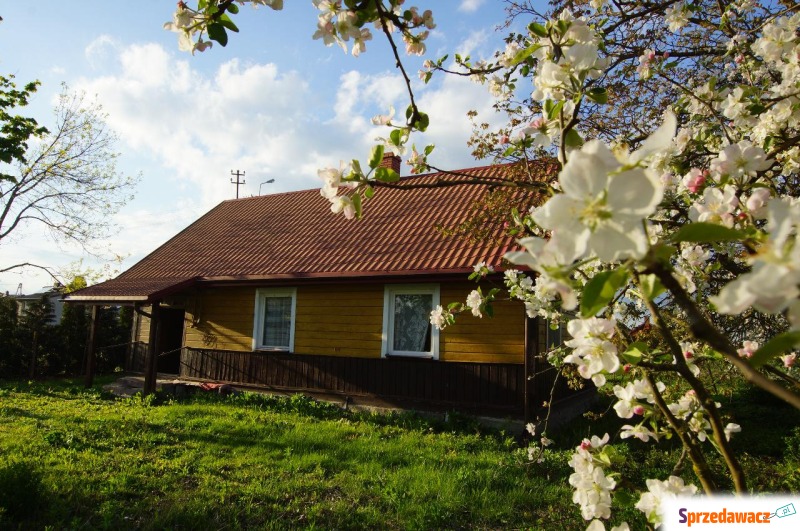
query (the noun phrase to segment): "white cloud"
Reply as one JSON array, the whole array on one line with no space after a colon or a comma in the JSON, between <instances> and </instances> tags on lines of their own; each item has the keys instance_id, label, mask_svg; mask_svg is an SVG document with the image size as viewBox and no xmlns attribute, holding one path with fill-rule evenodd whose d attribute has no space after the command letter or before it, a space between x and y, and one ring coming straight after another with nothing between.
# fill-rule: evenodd
<instances>
[{"instance_id":1,"label":"white cloud","mask_svg":"<svg viewBox=\"0 0 800 531\"><path fill-rule=\"evenodd\" d=\"M117 51L120 45L119 41L109 35L104 34L93 40L84 50L84 55L91 66L95 69L110 59L111 55Z\"/></svg>"},{"instance_id":2,"label":"white cloud","mask_svg":"<svg viewBox=\"0 0 800 531\"><path fill-rule=\"evenodd\" d=\"M274 177L275 183L263 186L264 194L320 186L316 169L354 158L365 159L376 136L388 136L387 128L371 126L370 118L394 105L397 119L402 120L408 102L401 76L392 70L372 75L353 71L343 73L334 87L311 88L303 77L293 71L284 71L274 64L246 64L235 59L223 63L206 75L193 66L190 59L167 51L158 44L120 45L108 39L98 39L87 53L93 57L110 51L116 64L112 74L77 80L72 87L97 95L109 117L107 122L120 135L124 166L129 173L141 168L143 176L135 201L115 217L121 233L105 242L117 253L128 257L121 266L125 270L222 200L232 198L235 191L229 180L231 169L247 171L243 196L258 193L260 183ZM492 119L491 100L485 89L464 79L446 77L438 84L418 88L419 107L431 116L431 125L424 137L414 139L419 148L427 142L437 143L433 161L442 168L455 169L475 165L465 144L472 130L465 112L475 108L487 119ZM30 256L42 263L62 265L81 256L78 251L60 254L40 241Z\"/></svg>"},{"instance_id":3,"label":"white cloud","mask_svg":"<svg viewBox=\"0 0 800 531\"><path fill-rule=\"evenodd\" d=\"M419 107L429 114L431 124L424 136L425 143L436 143L436 148L429 160L436 166L445 169L457 169L490 163L491 161L476 162L470 155L470 150L466 144L472 133L472 125L467 116L468 110L475 110L478 114L477 121L489 123L493 128L502 124L502 117L493 110L494 101L484 86L474 83L465 77L446 76L439 88L423 93L419 99ZM419 141L416 147L421 148Z\"/></svg>"},{"instance_id":4,"label":"white cloud","mask_svg":"<svg viewBox=\"0 0 800 531\"><path fill-rule=\"evenodd\" d=\"M484 2L484 0L462 0L458 10L464 12L475 12Z\"/></svg>"},{"instance_id":5,"label":"white cloud","mask_svg":"<svg viewBox=\"0 0 800 531\"><path fill-rule=\"evenodd\" d=\"M481 29L471 33L457 46L457 53L463 56L473 55L482 52L482 48L488 43L490 35L488 31ZM479 57L473 57L473 59L479 59Z\"/></svg>"}]
</instances>

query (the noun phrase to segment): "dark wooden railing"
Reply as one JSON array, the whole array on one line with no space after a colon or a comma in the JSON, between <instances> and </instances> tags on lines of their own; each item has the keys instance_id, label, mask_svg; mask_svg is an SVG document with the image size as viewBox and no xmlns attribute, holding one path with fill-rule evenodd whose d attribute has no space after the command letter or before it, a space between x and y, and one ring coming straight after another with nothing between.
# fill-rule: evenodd
<instances>
[{"instance_id":1,"label":"dark wooden railing","mask_svg":"<svg viewBox=\"0 0 800 531\"><path fill-rule=\"evenodd\" d=\"M259 352L245 352L184 348L181 357L180 377L185 377L285 389L330 392L344 395L378 397L384 401L396 401L399 406L411 400L435 406L454 407L476 413L501 413L518 417L523 411L524 389L524 366L520 364L486 363L460 363L408 358L362 358Z\"/></svg>"}]
</instances>

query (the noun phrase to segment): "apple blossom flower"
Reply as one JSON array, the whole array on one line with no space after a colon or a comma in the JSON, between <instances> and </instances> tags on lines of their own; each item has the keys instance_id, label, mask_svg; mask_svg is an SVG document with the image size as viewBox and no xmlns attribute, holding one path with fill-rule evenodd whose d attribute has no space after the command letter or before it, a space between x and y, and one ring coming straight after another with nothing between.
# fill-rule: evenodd
<instances>
[{"instance_id":1,"label":"apple blossom flower","mask_svg":"<svg viewBox=\"0 0 800 531\"><path fill-rule=\"evenodd\" d=\"M683 3L667 7L664 13L666 22L668 23L669 30L674 33L677 32L688 24L688 11Z\"/></svg>"},{"instance_id":2,"label":"apple blossom flower","mask_svg":"<svg viewBox=\"0 0 800 531\"><path fill-rule=\"evenodd\" d=\"M786 355L780 356L780 358L785 368L792 368L796 361L797 353L794 352Z\"/></svg>"},{"instance_id":3,"label":"apple blossom flower","mask_svg":"<svg viewBox=\"0 0 800 531\"><path fill-rule=\"evenodd\" d=\"M610 440L607 432L602 439L592 435L591 440L585 438L570 458L569 464L575 472L571 474L568 481L575 489L572 500L580 506L582 515L587 521L595 518L610 518L611 492L616 487L616 482L611 475L606 475L602 465L602 461L593 456Z\"/></svg>"},{"instance_id":4,"label":"apple blossom flower","mask_svg":"<svg viewBox=\"0 0 800 531\"><path fill-rule=\"evenodd\" d=\"M750 358L758 350L759 346L758 342L746 340L743 343L743 347L737 350L738 356L745 358Z\"/></svg>"},{"instance_id":5,"label":"apple blossom flower","mask_svg":"<svg viewBox=\"0 0 800 531\"><path fill-rule=\"evenodd\" d=\"M317 29L311 38L315 40L322 39L325 46L330 46L335 43L339 43L339 40L336 35L334 25L330 18L320 16L318 19Z\"/></svg>"},{"instance_id":6,"label":"apple blossom flower","mask_svg":"<svg viewBox=\"0 0 800 531\"><path fill-rule=\"evenodd\" d=\"M654 51L647 49L639 58L639 64L636 70L641 79L645 80L650 78L652 75L652 62L655 57Z\"/></svg>"},{"instance_id":7,"label":"apple blossom flower","mask_svg":"<svg viewBox=\"0 0 800 531\"><path fill-rule=\"evenodd\" d=\"M483 260L473 266L473 272L481 275L482 276L486 276L486 275L495 271L493 266L487 264Z\"/></svg>"},{"instance_id":8,"label":"apple blossom flower","mask_svg":"<svg viewBox=\"0 0 800 531\"><path fill-rule=\"evenodd\" d=\"M755 219L765 219L767 210L765 208L771 196L771 192L769 188L760 187L754 189L745 201L746 208Z\"/></svg>"},{"instance_id":9,"label":"apple blossom flower","mask_svg":"<svg viewBox=\"0 0 800 531\"><path fill-rule=\"evenodd\" d=\"M445 309L441 305L437 305L435 309L431 311L430 318L430 323L439 330L443 330L445 327L453 322L453 317L449 310Z\"/></svg>"},{"instance_id":10,"label":"apple blossom flower","mask_svg":"<svg viewBox=\"0 0 800 531\"><path fill-rule=\"evenodd\" d=\"M637 406L635 388L632 382L628 382L625 387L617 385L614 386L613 391L615 395L619 400L615 403L613 407L617 414L621 418L630 418L634 416L634 408Z\"/></svg>"},{"instance_id":11,"label":"apple blossom flower","mask_svg":"<svg viewBox=\"0 0 800 531\"><path fill-rule=\"evenodd\" d=\"M573 319L567 325L567 330L572 339L565 341L565 345L573 349L571 353L563 359L565 363L573 363L577 365L579 374L584 378L592 379L596 386L602 386L605 382L604 371L610 373L616 372L620 366L616 346L610 341L615 332L615 320L592 317L587 319Z\"/></svg>"},{"instance_id":12,"label":"apple blossom flower","mask_svg":"<svg viewBox=\"0 0 800 531\"><path fill-rule=\"evenodd\" d=\"M767 313L778 313L794 305L800 295L800 243L797 230L800 219L796 206L790 199L775 198L768 202L767 230L769 238L758 250L757 254L749 259L753 269L749 272L741 275L722 288L718 295L708 298L715 305L718 312L725 314L738 314L751 306Z\"/></svg>"},{"instance_id":13,"label":"apple blossom flower","mask_svg":"<svg viewBox=\"0 0 800 531\"><path fill-rule=\"evenodd\" d=\"M336 32L340 40L346 42L351 38L355 39L361 36L360 28L358 26L358 17L355 12L347 10L349 11L340 11L337 15L335 24Z\"/></svg>"},{"instance_id":14,"label":"apple blossom flower","mask_svg":"<svg viewBox=\"0 0 800 531\"><path fill-rule=\"evenodd\" d=\"M559 183L564 193L554 196L535 212L533 217L537 224L546 229L559 231L559 236L566 241L561 245L572 247L569 253L580 259L588 250L607 263L631 257L640 258L647 252L648 242L641 224L643 219L654 212L664 195L658 172L641 166L644 161L669 149L675 132L677 122L673 113L667 113L663 124L646 139L638 150L629 154L621 151L614 153L598 140L589 141L578 151L573 152L559 176Z\"/></svg>"},{"instance_id":15,"label":"apple blossom flower","mask_svg":"<svg viewBox=\"0 0 800 531\"><path fill-rule=\"evenodd\" d=\"M514 41L507 43L505 50L499 59L498 63L505 68L513 67L513 61L517 54L520 50L519 44Z\"/></svg>"},{"instance_id":16,"label":"apple blossom flower","mask_svg":"<svg viewBox=\"0 0 800 531\"><path fill-rule=\"evenodd\" d=\"M480 307L483 302L483 298L478 290L473 290L468 296L466 300L466 306L470 308L473 316L478 317L482 317Z\"/></svg>"},{"instance_id":17,"label":"apple blossom flower","mask_svg":"<svg viewBox=\"0 0 800 531\"><path fill-rule=\"evenodd\" d=\"M703 247L699 245L687 246L681 252L681 256L691 267L700 268L711 258L711 252L703 249Z\"/></svg>"},{"instance_id":18,"label":"apple blossom flower","mask_svg":"<svg viewBox=\"0 0 800 531\"><path fill-rule=\"evenodd\" d=\"M349 167L344 161L340 161L340 165L339 169L333 168L318 169L318 175L323 181L323 185L321 189L321 196L331 199L337 195L339 187L343 185L342 180ZM352 183L345 183L346 186L352 186Z\"/></svg>"},{"instance_id":19,"label":"apple blossom flower","mask_svg":"<svg viewBox=\"0 0 800 531\"><path fill-rule=\"evenodd\" d=\"M577 297L572 287L568 281L569 275L566 266L570 265L575 258L575 254L568 254L574 249L564 249L561 243L560 235L554 232L549 241L536 237L523 238L517 241L525 248L525 251L515 251L506 253L503 258L517 265L525 265L541 274L537 279L537 284L541 282L540 287L544 288L549 292L558 294L562 300L562 307L567 310L574 309L577 305Z\"/></svg>"},{"instance_id":20,"label":"apple blossom flower","mask_svg":"<svg viewBox=\"0 0 800 531\"><path fill-rule=\"evenodd\" d=\"M425 54L426 50L426 46L423 41L428 37L428 31L425 31L415 36L404 34L403 39L406 45L406 53L409 55L415 55L420 56Z\"/></svg>"},{"instance_id":21,"label":"apple blossom flower","mask_svg":"<svg viewBox=\"0 0 800 531\"><path fill-rule=\"evenodd\" d=\"M620 438L624 439L634 437L644 442L649 442L650 439L658 440L658 435L641 424L635 426L627 425L622 426L620 434Z\"/></svg>"},{"instance_id":22,"label":"apple blossom flower","mask_svg":"<svg viewBox=\"0 0 800 531\"><path fill-rule=\"evenodd\" d=\"M331 17L336 15L341 9L342 0L312 0L313 5L322 12L322 16L326 16Z\"/></svg>"},{"instance_id":23,"label":"apple blossom flower","mask_svg":"<svg viewBox=\"0 0 800 531\"><path fill-rule=\"evenodd\" d=\"M703 187L706 181L709 172L696 168L692 168L681 180L681 185L692 193L698 193Z\"/></svg>"},{"instance_id":24,"label":"apple blossom flower","mask_svg":"<svg viewBox=\"0 0 800 531\"><path fill-rule=\"evenodd\" d=\"M586 531L605 531L605 526L602 521L598 519L594 519L589 525L586 529ZM611 528L610 531L630 531L630 528L626 521L619 525Z\"/></svg>"},{"instance_id":25,"label":"apple blossom flower","mask_svg":"<svg viewBox=\"0 0 800 531\"><path fill-rule=\"evenodd\" d=\"M769 169L773 165L773 160L768 159L763 149L746 140L742 140L736 144L727 145L710 164L711 171L717 175L717 179L722 176L728 176L741 184L759 172Z\"/></svg>"},{"instance_id":26,"label":"apple blossom flower","mask_svg":"<svg viewBox=\"0 0 800 531\"><path fill-rule=\"evenodd\" d=\"M351 198L345 195L339 195L330 199L331 203L331 212L335 214L343 213L346 219L350 220L354 218L356 213L355 206Z\"/></svg>"},{"instance_id":27,"label":"apple blossom flower","mask_svg":"<svg viewBox=\"0 0 800 531\"><path fill-rule=\"evenodd\" d=\"M724 432L725 438L729 441L733 433L738 433L742 431L740 425L733 423L729 423L724 427Z\"/></svg>"},{"instance_id":28,"label":"apple blossom flower","mask_svg":"<svg viewBox=\"0 0 800 531\"><path fill-rule=\"evenodd\" d=\"M705 189L702 199L693 204L690 208L689 212L689 216L692 221L706 222L720 224L728 227L732 227L734 223L734 213L739 203L735 189L731 186L725 186L723 190L713 187L709 187Z\"/></svg>"},{"instance_id":29,"label":"apple blossom flower","mask_svg":"<svg viewBox=\"0 0 800 531\"><path fill-rule=\"evenodd\" d=\"M372 40L372 35L368 28L361 28L359 34L359 36L354 38L354 41L351 53L353 56L357 57L366 50L366 41Z\"/></svg>"},{"instance_id":30,"label":"apple blossom flower","mask_svg":"<svg viewBox=\"0 0 800 531\"><path fill-rule=\"evenodd\" d=\"M661 512L661 501L666 498L672 498L680 496L694 495L697 491L697 487L693 485L685 485L682 478L675 476L670 476L667 480L661 481L654 479L647 479L646 482L648 492L642 494L635 507L644 513L648 521L656 526L662 523L664 515Z\"/></svg>"},{"instance_id":31,"label":"apple blossom flower","mask_svg":"<svg viewBox=\"0 0 800 531\"><path fill-rule=\"evenodd\" d=\"M390 105L388 114L384 115L375 115L371 120L372 125L380 126L391 125L391 119L394 117L395 109L392 104Z\"/></svg>"}]
</instances>

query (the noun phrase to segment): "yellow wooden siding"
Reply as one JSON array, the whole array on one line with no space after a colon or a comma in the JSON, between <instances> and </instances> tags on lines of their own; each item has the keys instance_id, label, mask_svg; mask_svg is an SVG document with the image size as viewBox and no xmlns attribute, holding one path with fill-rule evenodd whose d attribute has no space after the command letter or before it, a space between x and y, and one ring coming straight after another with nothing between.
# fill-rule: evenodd
<instances>
[{"instance_id":1,"label":"yellow wooden siding","mask_svg":"<svg viewBox=\"0 0 800 531\"><path fill-rule=\"evenodd\" d=\"M255 288L225 288L204 290L187 301L186 316L185 346L192 348L251 351L252 345L255 293Z\"/></svg>"},{"instance_id":2,"label":"yellow wooden siding","mask_svg":"<svg viewBox=\"0 0 800 531\"><path fill-rule=\"evenodd\" d=\"M383 297L383 285L337 285L335 286L318 286L298 287L296 311L295 348L296 353L371 358L380 358L381 352Z\"/></svg>"},{"instance_id":3,"label":"yellow wooden siding","mask_svg":"<svg viewBox=\"0 0 800 531\"><path fill-rule=\"evenodd\" d=\"M468 310L457 317L455 324L447 327L440 332L440 359L446 361L501 363L523 363L525 342L525 314L524 305L518 301L498 301L493 304L494 317L475 318ZM468 283L442 284L440 291L441 304L446 307L450 302L463 302L468 294L475 288L475 284ZM487 293L491 286L482 286L482 292Z\"/></svg>"},{"instance_id":4,"label":"yellow wooden siding","mask_svg":"<svg viewBox=\"0 0 800 531\"><path fill-rule=\"evenodd\" d=\"M302 286L297 288L295 336L295 353L371 358L381 357L384 296L384 285L350 285ZM444 361L522 363L524 359L524 307L520 302L495 302L495 317L478 319L466 312L458 317L456 324L448 327L440 333L440 359ZM214 288L202 291L187 301L186 314L185 343L186 347L243 351L252 350L254 310L256 288ZM470 283L441 286L441 302L444 306L453 301L463 301L475 285Z\"/></svg>"}]
</instances>

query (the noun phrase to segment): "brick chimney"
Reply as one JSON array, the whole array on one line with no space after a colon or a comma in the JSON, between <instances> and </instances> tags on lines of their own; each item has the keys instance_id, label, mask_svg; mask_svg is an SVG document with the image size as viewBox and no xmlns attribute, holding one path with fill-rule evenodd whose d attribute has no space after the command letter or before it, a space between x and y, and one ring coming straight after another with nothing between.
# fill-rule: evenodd
<instances>
[{"instance_id":1,"label":"brick chimney","mask_svg":"<svg viewBox=\"0 0 800 531\"><path fill-rule=\"evenodd\" d=\"M389 168L395 171L399 176L401 167L401 160L400 156L396 155L390 151L385 153L379 166L385 168Z\"/></svg>"}]
</instances>

